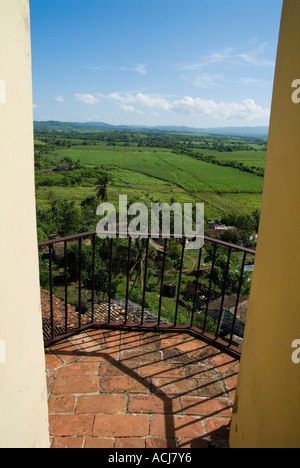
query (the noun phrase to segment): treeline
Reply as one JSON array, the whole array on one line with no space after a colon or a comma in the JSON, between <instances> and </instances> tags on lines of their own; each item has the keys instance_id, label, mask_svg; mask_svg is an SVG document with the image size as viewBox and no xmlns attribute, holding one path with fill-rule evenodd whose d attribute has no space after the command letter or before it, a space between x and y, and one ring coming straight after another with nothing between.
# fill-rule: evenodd
<instances>
[{"instance_id":1,"label":"treeline","mask_svg":"<svg viewBox=\"0 0 300 468\"><path fill-rule=\"evenodd\" d=\"M264 168L257 166L258 167L252 166L248 166L243 163L239 161L218 159L215 157L210 155L206 155L185 149L181 149L178 151L176 151L177 154L186 155L198 160L200 160L212 164L224 167L231 167L239 170L243 172L246 172L254 174L263 178L265 173Z\"/></svg>"},{"instance_id":2,"label":"treeline","mask_svg":"<svg viewBox=\"0 0 300 468\"><path fill-rule=\"evenodd\" d=\"M200 135L162 132L151 130L147 131L143 130L128 130L124 131L120 130L108 131L101 130L97 131L81 132L64 132L62 136L58 133L51 133L39 130L34 134L37 138L53 148L61 146L66 147L81 145L95 145L100 142L106 143L109 146L126 146L135 145L138 147L153 147L169 149L183 149L187 148L194 149L207 149L219 152L248 151L256 150L252 145L257 145L262 146L262 151L266 150L266 144L265 140L257 138L243 138L209 135Z\"/></svg>"},{"instance_id":3,"label":"treeline","mask_svg":"<svg viewBox=\"0 0 300 468\"><path fill-rule=\"evenodd\" d=\"M68 171L54 171L49 174L42 172L37 172L35 179L36 190L39 187L49 187L86 186L90 186L94 184L98 178L108 173L107 172L98 167L76 166L76 162L74 168L75 169Z\"/></svg>"}]
</instances>

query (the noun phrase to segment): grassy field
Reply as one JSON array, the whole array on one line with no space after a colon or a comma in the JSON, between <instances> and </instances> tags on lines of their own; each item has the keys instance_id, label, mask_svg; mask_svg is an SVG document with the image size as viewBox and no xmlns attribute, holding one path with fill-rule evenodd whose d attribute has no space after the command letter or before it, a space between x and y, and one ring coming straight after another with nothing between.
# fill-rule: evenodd
<instances>
[{"instance_id":1,"label":"grassy field","mask_svg":"<svg viewBox=\"0 0 300 468\"><path fill-rule=\"evenodd\" d=\"M265 158L266 154L265 151L261 151L257 150L256 151L252 150L253 151L237 151L233 153L222 153L218 154L217 159L222 160L226 160L224 159L231 161L242 162L246 165L250 167L255 166L253 167L258 167L265 168Z\"/></svg>"},{"instance_id":2,"label":"grassy field","mask_svg":"<svg viewBox=\"0 0 300 468\"><path fill-rule=\"evenodd\" d=\"M148 178L143 177L142 184L156 185L161 181L167 182L184 190L190 192L251 193L261 193L263 185L263 179L254 175L242 172L234 168L217 166L183 155L179 155L159 149L113 147L109 149L104 146L89 148L79 146L74 149L67 149L60 151L60 156L68 156L75 160L79 160L84 164L102 167L113 171L118 169L118 178L126 184L139 185L141 175L148 176ZM124 170L131 171L131 174L124 172ZM123 171L120 178L119 170Z\"/></svg>"},{"instance_id":3,"label":"grassy field","mask_svg":"<svg viewBox=\"0 0 300 468\"><path fill-rule=\"evenodd\" d=\"M74 134L68 135L53 132L50 137L60 143L65 137L69 147L57 146L44 154L44 160L56 160L57 164L65 158L70 158L74 161L80 161L85 167L106 169L111 177L108 191L109 201L116 203L120 194L126 194L129 200L139 201L148 204L152 202L169 202L190 203L201 202L205 203L206 218L215 219L232 210L247 214L260 207L263 187L263 177L232 167L226 167L179 153L189 144L193 152L222 161L232 161L241 163L246 167L264 168L266 155L265 149L266 141L235 139L210 136L177 134L158 135L123 134L114 134L115 142L107 141L111 134L101 136L101 141L96 140L97 134L91 133L83 136ZM66 198L79 203L87 197L95 194L96 175L87 177L69 185L65 183L68 177L73 177L76 171L72 174L54 173L52 166L45 170L36 170L37 206L46 207L53 196L62 199ZM50 142L46 132L36 135L36 145L43 149ZM227 145L235 145L236 150L220 151L216 149L221 140ZM47 179L53 181L53 186L43 182ZM200 144L208 146L202 150L196 146ZM145 145L151 141L151 147ZM178 147L171 147L173 142ZM60 184L60 180L65 182Z\"/></svg>"}]
</instances>

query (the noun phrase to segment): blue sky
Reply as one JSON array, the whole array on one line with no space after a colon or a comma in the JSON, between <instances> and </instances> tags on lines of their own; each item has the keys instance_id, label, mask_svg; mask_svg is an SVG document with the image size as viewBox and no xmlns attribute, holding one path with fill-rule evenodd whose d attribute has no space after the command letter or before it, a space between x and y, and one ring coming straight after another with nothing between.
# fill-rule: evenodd
<instances>
[{"instance_id":1,"label":"blue sky","mask_svg":"<svg viewBox=\"0 0 300 468\"><path fill-rule=\"evenodd\" d=\"M212 127L268 125L282 4L282 0L30 0L31 16L32 56L34 120L58 120L72 122L100 121L116 125L183 125L208 128Z\"/></svg>"}]
</instances>

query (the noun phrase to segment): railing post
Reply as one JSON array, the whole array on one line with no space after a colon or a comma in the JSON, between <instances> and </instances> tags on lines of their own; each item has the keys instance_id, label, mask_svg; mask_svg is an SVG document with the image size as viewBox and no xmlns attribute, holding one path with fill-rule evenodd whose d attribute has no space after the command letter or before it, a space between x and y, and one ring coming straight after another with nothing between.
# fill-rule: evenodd
<instances>
[{"instance_id":1,"label":"railing post","mask_svg":"<svg viewBox=\"0 0 300 468\"><path fill-rule=\"evenodd\" d=\"M146 241L146 248L145 261L144 274L143 287L143 291L142 308L141 321L140 325L142 326L144 322L145 303L146 295L146 287L148 271L148 264L149 250L150 238L148 237Z\"/></svg>"},{"instance_id":2,"label":"railing post","mask_svg":"<svg viewBox=\"0 0 300 468\"><path fill-rule=\"evenodd\" d=\"M93 244L92 263L92 294L91 301L92 299L91 310L91 323L95 322L94 321L94 317L95 301L95 261L96 241L96 234L93 234L92 238L93 240Z\"/></svg>"},{"instance_id":3,"label":"railing post","mask_svg":"<svg viewBox=\"0 0 300 468\"><path fill-rule=\"evenodd\" d=\"M65 333L68 333L68 277L67 270L68 266L67 257L67 241L64 241L64 270L65 276L64 281L65 279Z\"/></svg>"},{"instance_id":4,"label":"railing post","mask_svg":"<svg viewBox=\"0 0 300 468\"><path fill-rule=\"evenodd\" d=\"M178 325L177 324L178 309L180 296L180 292L182 275L183 266L185 250L185 244L186 240L184 237L182 240L183 243L182 248L181 261L180 266L180 270L178 282L177 297L176 302L176 306L174 322L174 326Z\"/></svg>"},{"instance_id":5,"label":"railing post","mask_svg":"<svg viewBox=\"0 0 300 468\"><path fill-rule=\"evenodd\" d=\"M80 329L81 327L81 313L82 309L81 305L82 293L81 289L82 277L82 239L80 236L79 241L79 261L78 270L79 268L78 279L79 282L78 287L78 311L79 315L78 320L78 325Z\"/></svg>"},{"instance_id":6,"label":"railing post","mask_svg":"<svg viewBox=\"0 0 300 468\"><path fill-rule=\"evenodd\" d=\"M128 314L129 293L130 275L131 254L131 252L132 239L130 236L128 239L128 253L127 272L127 277L126 292L125 311L125 316L124 325L126 325L127 324Z\"/></svg>"},{"instance_id":7,"label":"railing post","mask_svg":"<svg viewBox=\"0 0 300 468\"><path fill-rule=\"evenodd\" d=\"M113 238L111 238L110 241L110 254L109 273L109 289L108 308L108 323L112 322L111 321L111 304L112 296L111 298L112 292L112 277L113 259Z\"/></svg>"},{"instance_id":8,"label":"railing post","mask_svg":"<svg viewBox=\"0 0 300 468\"><path fill-rule=\"evenodd\" d=\"M165 239L164 243L163 260L162 265L161 278L160 295L159 302L158 319L157 326L159 326L161 321L161 317L162 301L163 293L164 279L165 267L167 248L167 239Z\"/></svg>"},{"instance_id":9,"label":"railing post","mask_svg":"<svg viewBox=\"0 0 300 468\"><path fill-rule=\"evenodd\" d=\"M217 339L219 336L222 322L224 314L223 308L226 291L226 286L229 269L231 256L231 252L232 250L230 246L228 253L227 263L224 278L224 280L222 292L222 296L220 308L219 317L216 333L215 338Z\"/></svg>"},{"instance_id":10,"label":"railing post","mask_svg":"<svg viewBox=\"0 0 300 468\"><path fill-rule=\"evenodd\" d=\"M231 333L229 341L229 346L231 346L233 340L234 328L239 305L240 294L242 286L243 278L244 271L247 253L245 251L244 254L241 269L241 274L240 276L236 302L234 315L233 320Z\"/></svg>"},{"instance_id":11,"label":"railing post","mask_svg":"<svg viewBox=\"0 0 300 468\"><path fill-rule=\"evenodd\" d=\"M53 289L52 260L52 245L49 245L49 279L50 299L50 313L51 333L51 338L53 341L54 337L54 320L53 301Z\"/></svg>"},{"instance_id":12,"label":"railing post","mask_svg":"<svg viewBox=\"0 0 300 468\"><path fill-rule=\"evenodd\" d=\"M195 286L195 290L193 302L193 306L191 320L190 326L193 327L194 316L197 305L197 294L199 282L200 272L201 266L202 252L203 248L201 248L199 252L198 262L196 279Z\"/></svg>"},{"instance_id":13,"label":"railing post","mask_svg":"<svg viewBox=\"0 0 300 468\"><path fill-rule=\"evenodd\" d=\"M203 323L203 332L207 331L206 330L206 323L207 319L208 311L210 300L210 296L211 292L213 275L215 262L216 256L217 245L215 242L214 247L214 249L212 262L210 278L209 287L208 291L206 308L205 315Z\"/></svg>"}]
</instances>

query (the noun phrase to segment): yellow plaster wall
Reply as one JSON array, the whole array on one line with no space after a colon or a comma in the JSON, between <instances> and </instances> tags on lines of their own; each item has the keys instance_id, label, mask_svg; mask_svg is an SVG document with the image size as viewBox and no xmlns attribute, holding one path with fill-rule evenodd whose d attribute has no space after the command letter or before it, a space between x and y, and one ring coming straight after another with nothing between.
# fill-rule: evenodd
<instances>
[{"instance_id":1,"label":"yellow plaster wall","mask_svg":"<svg viewBox=\"0 0 300 468\"><path fill-rule=\"evenodd\" d=\"M231 425L230 448L249 447L300 447L300 364L293 364L291 357L293 352L292 343L295 339L300 339L300 105L293 102L292 95L297 90L291 86L295 79L300 79L300 0L284 0L277 59L273 96L263 202L255 268L251 293L234 411Z\"/></svg>"},{"instance_id":2,"label":"yellow plaster wall","mask_svg":"<svg viewBox=\"0 0 300 468\"><path fill-rule=\"evenodd\" d=\"M0 448L42 448L49 447L47 397L44 352L43 348L40 301L35 206L33 132L31 62L29 7L29 0L0 0L0 194Z\"/></svg>"}]
</instances>

